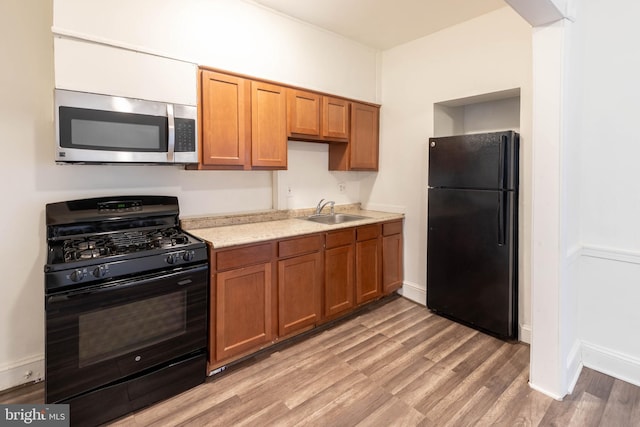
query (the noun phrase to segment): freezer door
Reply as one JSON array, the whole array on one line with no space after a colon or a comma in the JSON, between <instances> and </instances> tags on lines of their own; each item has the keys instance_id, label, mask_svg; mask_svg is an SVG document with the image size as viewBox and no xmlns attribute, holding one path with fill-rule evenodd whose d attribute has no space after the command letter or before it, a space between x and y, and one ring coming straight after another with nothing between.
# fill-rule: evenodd
<instances>
[{"instance_id":1,"label":"freezer door","mask_svg":"<svg viewBox=\"0 0 640 427\"><path fill-rule=\"evenodd\" d=\"M512 131L435 138L431 138L429 144L429 187L493 189L516 189L518 184L518 155L519 139L518 134Z\"/></svg>"},{"instance_id":2,"label":"freezer door","mask_svg":"<svg viewBox=\"0 0 640 427\"><path fill-rule=\"evenodd\" d=\"M517 338L517 244L515 232L517 228L516 197L514 192L502 191L430 189L428 203L427 292L427 307L442 314L500 336L510 338Z\"/></svg>"}]
</instances>

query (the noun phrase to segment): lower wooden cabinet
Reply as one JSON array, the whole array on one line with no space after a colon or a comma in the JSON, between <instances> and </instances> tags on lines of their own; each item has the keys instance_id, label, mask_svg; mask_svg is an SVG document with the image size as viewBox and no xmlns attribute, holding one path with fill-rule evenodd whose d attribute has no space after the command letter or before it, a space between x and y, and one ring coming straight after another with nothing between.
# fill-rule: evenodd
<instances>
[{"instance_id":1,"label":"lower wooden cabinet","mask_svg":"<svg viewBox=\"0 0 640 427\"><path fill-rule=\"evenodd\" d=\"M271 263L264 263L248 267L217 273L215 287L215 360L222 360L259 348L272 340L272 280Z\"/></svg>"},{"instance_id":2,"label":"lower wooden cabinet","mask_svg":"<svg viewBox=\"0 0 640 427\"><path fill-rule=\"evenodd\" d=\"M381 265L380 260L381 256L380 235L380 224L360 227L356 230L357 235L356 248L356 303L359 304L376 298L381 295Z\"/></svg>"},{"instance_id":3,"label":"lower wooden cabinet","mask_svg":"<svg viewBox=\"0 0 640 427\"><path fill-rule=\"evenodd\" d=\"M313 327L319 321L321 313L322 267L322 256L320 252L305 255L278 261L278 336L284 336Z\"/></svg>"},{"instance_id":4,"label":"lower wooden cabinet","mask_svg":"<svg viewBox=\"0 0 640 427\"><path fill-rule=\"evenodd\" d=\"M290 239L282 240L277 243L278 251L278 336L283 337L309 329L319 321L321 316L322 269L322 261L323 235L315 234Z\"/></svg>"},{"instance_id":5,"label":"lower wooden cabinet","mask_svg":"<svg viewBox=\"0 0 640 427\"><path fill-rule=\"evenodd\" d=\"M402 287L403 281L403 225L401 220L383 224L382 253L382 292L386 295Z\"/></svg>"},{"instance_id":6,"label":"lower wooden cabinet","mask_svg":"<svg viewBox=\"0 0 640 427\"><path fill-rule=\"evenodd\" d=\"M352 309L355 304L355 228L346 229L327 233L326 237L326 241L324 273L324 305L323 316L328 319L332 318L345 313Z\"/></svg>"},{"instance_id":7,"label":"lower wooden cabinet","mask_svg":"<svg viewBox=\"0 0 640 427\"><path fill-rule=\"evenodd\" d=\"M319 324L347 314L356 307L390 293L402 286L402 220L336 230L324 233L220 249L211 249L211 270L209 346L209 369L211 370L270 345L281 337L287 337L311 329Z\"/></svg>"}]
</instances>

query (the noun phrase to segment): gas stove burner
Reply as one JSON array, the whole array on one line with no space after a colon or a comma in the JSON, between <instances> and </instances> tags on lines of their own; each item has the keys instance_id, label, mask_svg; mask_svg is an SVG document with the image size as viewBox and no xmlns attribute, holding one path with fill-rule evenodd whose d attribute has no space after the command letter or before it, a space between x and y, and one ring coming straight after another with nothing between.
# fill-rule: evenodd
<instances>
[{"instance_id":1,"label":"gas stove burner","mask_svg":"<svg viewBox=\"0 0 640 427\"><path fill-rule=\"evenodd\" d=\"M78 243L76 248L80 251L94 250L96 247L96 242L92 240L88 240L90 241L83 241Z\"/></svg>"},{"instance_id":2,"label":"gas stove burner","mask_svg":"<svg viewBox=\"0 0 640 427\"><path fill-rule=\"evenodd\" d=\"M101 250L93 248L95 249L90 249L79 251L77 255L79 259L89 259L96 258L100 256L100 251Z\"/></svg>"},{"instance_id":3,"label":"gas stove burner","mask_svg":"<svg viewBox=\"0 0 640 427\"><path fill-rule=\"evenodd\" d=\"M176 229L170 228L172 229L159 230L154 232L150 234L150 241L152 246L164 249L170 248L174 246L188 244L188 238L183 234L182 234Z\"/></svg>"},{"instance_id":4,"label":"gas stove burner","mask_svg":"<svg viewBox=\"0 0 640 427\"><path fill-rule=\"evenodd\" d=\"M103 239L95 239L88 238L84 239L73 239L65 241L63 245L64 258L65 262L69 262L97 258L109 255L111 252Z\"/></svg>"}]
</instances>

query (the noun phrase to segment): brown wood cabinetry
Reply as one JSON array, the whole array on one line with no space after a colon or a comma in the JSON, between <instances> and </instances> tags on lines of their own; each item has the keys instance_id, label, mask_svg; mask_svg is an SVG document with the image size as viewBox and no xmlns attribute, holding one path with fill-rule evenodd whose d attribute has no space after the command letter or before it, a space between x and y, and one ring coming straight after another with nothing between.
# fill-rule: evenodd
<instances>
[{"instance_id":1,"label":"brown wood cabinetry","mask_svg":"<svg viewBox=\"0 0 640 427\"><path fill-rule=\"evenodd\" d=\"M250 169L274 170L287 168L287 138L330 143L329 154L329 170L365 170L374 171L378 169L379 119L379 106L286 86L239 75L229 74L201 67L198 80L199 132L200 162L196 165L187 165L188 169Z\"/></svg>"},{"instance_id":2,"label":"brown wood cabinetry","mask_svg":"<svg viewBox=\"0 0 640 427\"><path fill-rule=\"evenodd\" d=\"M201 149L201 164L206 167L215 166L231 168L243 168L249 160L248 155L251 149L251 123L250 82L242 78L210 71L204 70L200 72L201 95L200 99Z\"/></svg>"},{"instance_id":3,"label":"brown wood cabinetry","mask_svg":"<svg viewBox=\"0 0 640 427\"><path fill-rule=\"evenodd\" d=\"M285 89L279 86L207 70L200 70L200 136L201 156L200 169L285 169L287 164L286 113Z\"/></svg>"},{"instance_id":4,"label":"brown wood cabinetry","mask_svg":"<svg viewBox=\"0 0 640 427\"><path fill-rule=\"evenodd\" d=\"M346 142L349 137L349 101L343 99L326 96L313 92L304 91L296 89L287 89L287 111L288 135L293 138L303 140L333 141Z\"/></svg>"},{"instance_id":5,"label":"brown wood cabinetry","mask_svg":"<svg viewBox=\"0 0 640 427\"><path fill-rule=\"evenodd\" d=\"M252 133L251 164L252 168L267 169L286 169L287 163L286 111L286 95L283 87L256 81L251 81L251 127Z\"/></svg>"},{"instance_id":6,"label":"brown wood cabinetry","mask_svg":"<svg viewBox=\"0 0 640 427\"><path fill-rule=\"evenodd\" d=\"M211 273L209 331L209 370L214 369L272 344L280 338L285 338L311 329L320 324L348 314L358 305L366 303L392 292L402 285L403 264L402 249L402 219L335 230L323 233L219 249L210 248Z\"/></svg>"},{"instance_id":7,"label":"brown wood cabinetry","mask_svg":"<svg viewBox=\"0 0 640 427\"><path fill-rule=\"evenodd\" d=\"M333 318L345 313L352 309L355 304L355 272L354 268L355 258L355 227L350 229L334 231L326 234L326 240L324 276L324 305L323 316L327 319Z\"/></svg>"},{"instance_id":8,"label":"brown wood cabinetry","mask_svg":"<svg viewBox=\"0 0 640 427\"><path fill-rule=\"evenodd\" d=\"M259 349L272 341L274 328L273 319L274 297L272 266L273 244L268 243L212 252L212 256L217 271L212 274L211 289L211 301L209 353L210 364Z\"/></svg>"},{"instance_id":9,"label":"brown wood cabinetry","mask_svg":"<svg viewBox=\"0 0 640 427\"><path fill-rule=\"evenodd\" d=\"M321 234L278 242L279 256L288 258L278 260L278 334L282 337L311 328L321 319L322 266L322 252L323 240Z\"/></svg>"},{"instance_id":10,"label":"brown wood cabinetry","mask_svg":"<svg viewBox=\"0 0 640 427\"><path fill-rule=\"evenodd\" d=\"M349 109L350 103L346 100L327 96L323 96L322 109L322 135L324 139L333 140L338 140L347 141L349 137Z\"/></svg>"},{"instance_id":11,"label":"brown wood cabinetry","mask_svg":"<svg viewBox=\"0 0 640 427\"><path fill-rule=\"evenodd\" d=\"M378 170L379 142L379 107L367 104L355 102L351 102L350 113L350 135L349 142L346 146L332 145L329 149L329 170L365 170L374 171Z\"/></svg>"},{"instance_id":12,"label":"brown wood cabinetry","mask_svg":"<svg viewBox=\"0 0 640 427\"><path fill-rule=\"evenodd\" d=\"M322 96L316 93L293 89L287 89L287 113L288 135L294 137L298 136L303 138L308 137L312 137L319 138L321 134L321 110Z\"/></svg>"},{"instance_id":13,"label":"brown wood cabinetry","mask_svg":"<svg viewBox=\"0 0 640 427\"><path fill-rule=\"evenodd\" d=\"M381 263L380 224L375 224L359 227L356 230L355 266L356 270L356 303L359 304L376 298L381 295Z\"/></svg>"},{"instance_id":14,"label":"brown wood cabinetry","mask_svg":"<svg viewBox=\"0 0 640 427\"><path fill-rule=\"evenodd\" d=\"M403 224L401 220L383 224L382 251L382 291L385 296L402 287L403 281Z\"/></svg>"}]
</instances>

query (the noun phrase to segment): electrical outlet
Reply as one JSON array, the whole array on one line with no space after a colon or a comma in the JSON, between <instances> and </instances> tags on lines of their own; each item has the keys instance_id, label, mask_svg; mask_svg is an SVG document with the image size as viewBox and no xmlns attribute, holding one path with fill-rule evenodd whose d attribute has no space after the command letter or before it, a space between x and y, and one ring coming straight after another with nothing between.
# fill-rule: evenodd
<instances>
[{"instance_id":1,"label":"electrical outlet","mask_svg":"<svg viewBox=\"0 0 640 427\"><path fill-rule=\"evenodd\" d=\"M340 193L344 193L346 190L346 184L344 183L339 183L338 185L339 191Z\"/></svg>"},{"instance_id":2,"label":"electrical outlet","mask_svg":"<svg viewBox=\"0 0 640 427\"><path fill-rule=\"evenodd\" d=\"M288 186L287 189L287 197L293 197L293 190L291 186Z\"/></svg>"}]
</instances>

